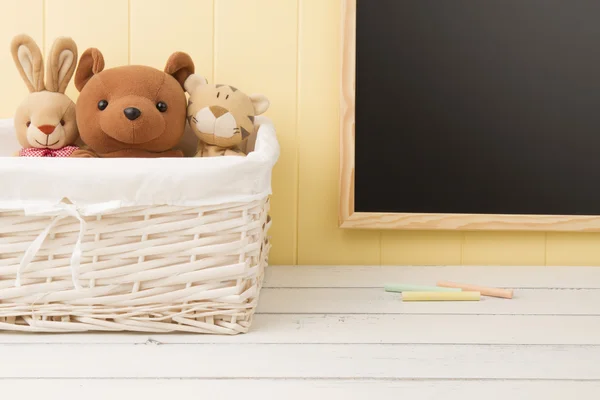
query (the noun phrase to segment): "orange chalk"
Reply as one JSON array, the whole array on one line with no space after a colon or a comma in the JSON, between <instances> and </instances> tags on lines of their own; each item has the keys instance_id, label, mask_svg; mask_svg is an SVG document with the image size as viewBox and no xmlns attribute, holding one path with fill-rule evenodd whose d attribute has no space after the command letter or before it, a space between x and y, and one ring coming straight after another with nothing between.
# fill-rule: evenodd
<instances>
[{"instance_id":1,"label":"orange chalk","mask_svg":"<svg viewBox=\"0 0 600 400\"><path fill-rule=\"evenodd\" d=\"M513 295L513 290L503 289L497 288L485 287L474 285L458 283L443 281L437 283L437 286L451 288L459 288L463 290L470 291L477 291L481 293L481 295L493 297L512 299Z\"/></svg>"}]
</instances>

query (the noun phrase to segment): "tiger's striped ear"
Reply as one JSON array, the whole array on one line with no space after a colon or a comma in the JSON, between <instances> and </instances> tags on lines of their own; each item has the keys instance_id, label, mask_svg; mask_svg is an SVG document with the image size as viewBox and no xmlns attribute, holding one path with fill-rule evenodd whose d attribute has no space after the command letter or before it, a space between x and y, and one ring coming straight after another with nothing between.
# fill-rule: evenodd
<instances>
[{"instance_id":1,"label":"tiger's striped ear","mask_svg":"<svg viewBox=\"0 0 600 400\"><path fill-rule=\"evenodd\" d=\"M191 94L200 86L208 84L208 83L207 79L197 74L191 74L186 80L184 83L184 87L185 91Z\"/></svg>"},{"instance_id":2,"label":"tiger's striped ear","mask_svg":"<svg viewBox=\"0 0 600 400\"><path fill-rule=\"evenodd\" d=\"M255 111L255 115L260 115L264 113L269 109L270 103L268 99L265 95L259 94L251 94L249 97L254 107Z\"/></svg>"}]
</instances>

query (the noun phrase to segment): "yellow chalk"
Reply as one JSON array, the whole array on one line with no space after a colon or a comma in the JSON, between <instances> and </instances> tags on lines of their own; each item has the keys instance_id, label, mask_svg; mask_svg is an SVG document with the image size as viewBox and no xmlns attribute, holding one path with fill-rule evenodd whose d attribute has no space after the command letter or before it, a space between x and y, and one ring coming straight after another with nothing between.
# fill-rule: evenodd
<instances>
[{"instance_id":1,"label":"yellow chalk","mask_svg":"<svg viewBox=\"0 0 600 400\"><path fill-rule=\"evenodd\" d=\"M465 291L461 292L402 292L402 301L480 301L480 292L470 291Z\"/></svg>"}]
</instances>

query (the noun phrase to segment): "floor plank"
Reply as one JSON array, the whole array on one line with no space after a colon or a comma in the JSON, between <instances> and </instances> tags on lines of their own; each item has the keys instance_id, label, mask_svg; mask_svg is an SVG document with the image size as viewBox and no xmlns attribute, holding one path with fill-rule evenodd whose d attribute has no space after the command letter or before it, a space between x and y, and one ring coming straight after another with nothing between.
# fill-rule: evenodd
<instances>
[{"instance_id":1,"label":"floor plank","mask_svg":"<svg viewBox=\"0 0 600 400\"><path fill-rule=\"evenodd\" d=\"M19 344L38 343L49 344L142 344L155 342L165 344L210 344L215 343L246 344L286 344L301 343L322 344L327 343L342 344L511 344L600 345L600 318L587 316L560 317L556 316L469 315L397 315L393 314L375 315L362 314L354 315L333 314L329 315L317 314L296 315L284 314L257 315L250 332L244 335L232 336L177 334L138 335L132 334L53 334L43 335L0 333L0 344Z\"/></svg>"},{"instance_id":2,"label":"floor plank","mask_svg":"<svg viewBox=\"0 0 600 400\"><path fill-rule=\"evenodd\" d=\"M562 399L600 392L600 302L600 269L588 268L401 267L270 267L250 334L234 336L167 334L102 334L36 335L0 333L0 376L5 394L27 387L32 398L49 397L48 392L64 399L127 397L142 396L146 399L162 399L174 393L212 393L211 398L244 398L250 393L267 393L286 398L334 398L355 399L400 396L422 399L466 399L482 397L489 399ZM517 288L513 300L484 297L480 302L402 303L400 294L384 292L382 285L391 282L406 282L430 285L441 279Z\"/></svg>"},{"instance_id":3,"label":"floor plank","mask_svg":"<svg viewBox=\"0 0 600 400\"><path fill-rule=\"evenodd\" d=\"M163 400L177 395L194 394L194 397L204 394L212 400L255 398L268 399L282 398L287 400L324 399L341 399L348 400L404 398L423 400L458 400L482 398L489 400L529 400L533 399L556 400L571 399L576 392L578 398L592 398L600 392L600 381L441 381L435 380L417 381L379 380L230 380L192 380L188 379L160 380L145 379L141 380L105 379L91 380L61 380L33 379L15 380L10 379L1 381L4 393L22 393L25 387L31 398L42 398L46 400L95 400L141 398L145 400Z\"/></svg>"},{"instance_id":4,"label":"floor plank","mask_svg":"<svg viewBox=\"0 0 600 400\"><path fill-rule=\"evenodd\" d=\"M215 344L211 345L35 345L1 345L0 376L7 378L201 378L209 379L232 378L379 379L505 379L600 380L600 346L527 346L459 345L268 345Z\"/></svg>"},{"instance_id":5,"label":"floor plank","mask_svg":"<svg viewBox=\"0 0 600 400\"><path fill-rule=\"evenodd\" d=\"M600 268L588 267L550 267L502 266L498 267L488 266L483 267L477 266L447 266L421 267L365 266L274 266L267 268L264 287L381 287L390 283L409 283L427 285L435 285L437 281L446 280L490 286L526 288L600 288Z\"/></svg>"},{"instance_id":6,"label":"floor plank","mask_svg":"<svg viewBox=\"0 0 600 400\"><path fill-rule=\"evenodd\" d=\"M588 289L516 289L513 299L504 299L485 297L476 302L402 302L400 293L385 292L382 288L294 288L276 289L263 288L258 308L259 313L327 313L338 314L342 313L375 314L467 314L494 315L600 315L600 290Z\"/></svg>"}]
</instances>

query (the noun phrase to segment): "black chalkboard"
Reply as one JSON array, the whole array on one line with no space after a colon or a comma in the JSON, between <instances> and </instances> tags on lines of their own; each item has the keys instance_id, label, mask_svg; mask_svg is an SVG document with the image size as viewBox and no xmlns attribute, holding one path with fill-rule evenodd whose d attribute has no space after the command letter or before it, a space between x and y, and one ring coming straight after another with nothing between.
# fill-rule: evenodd
<instances>
[{"instance_id":1,"label":"black chalkboard","mask_svg":"<svg viewBox=\"0 0 600 400\"><path fill-rule=\"evenodd\" d=\"M356 25L355 181L355 210L359 212L581 215L600 215L600 0L357 0Z\"/></svg>"}]
</instances>

